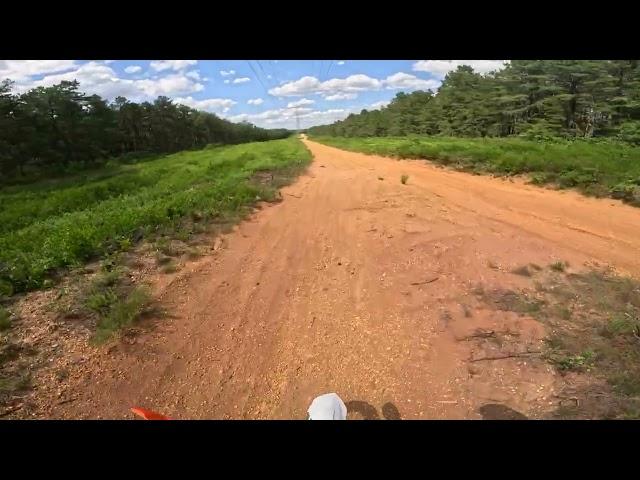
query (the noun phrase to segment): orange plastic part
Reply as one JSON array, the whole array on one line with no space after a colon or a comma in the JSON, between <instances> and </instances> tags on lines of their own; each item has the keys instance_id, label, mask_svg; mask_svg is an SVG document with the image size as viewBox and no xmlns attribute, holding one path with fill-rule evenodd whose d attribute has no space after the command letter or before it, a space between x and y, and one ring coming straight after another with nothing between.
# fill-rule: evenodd
<instances>
[{"instance_id":1,"label":"orange plastic part","mask_svg":"<svg viewBox=\"0 0 640 480\"><path fill-rule=\"evenodd\" d=\"M130 409L135 414L147 420L170 420L170 418L158 413L145 409L139 407L135 407Z\"/></svg>"}]
</instances>

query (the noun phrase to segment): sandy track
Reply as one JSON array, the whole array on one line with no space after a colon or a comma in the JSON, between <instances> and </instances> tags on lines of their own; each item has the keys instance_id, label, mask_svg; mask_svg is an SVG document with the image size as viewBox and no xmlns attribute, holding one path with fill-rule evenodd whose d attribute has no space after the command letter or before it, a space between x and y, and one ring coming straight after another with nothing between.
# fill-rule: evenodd
<instances>
[{"instance_id":1,"label":"sandy track","mask_svg":"<svg viewBox=\"0 0 640 480\"><path fill-rule=\"evenodd\" d=\"M520 348L538 348L545 331L537 321L485 308L472 292L477 284L516 289L531 280L508 273L511 269L531 262L543 265L563 259L577 268L590 262L610 264L626 274L640 275L640 210L613 201L585 198L573 192L555 192L504 180L444 170L418 161L400 161L348 152L306 141L315 158L307 174L283 191L284 202L262 208L225 238L227 247L156 283L159 299L174 318L160 320L133 345L122 345L71 373L67 394L76 400L62 405L50 404L39 415L51 418L132 418L128 408L137 404L178 418L303 418L313 396L335 390L348 404L353 416L417 418L479 418L482 405L502 403L530 417L542 417L552 410L558 383L553 371L543 363L521 358L482 362L468 362L484 353L465 338L480 327L516 333ZM409 175L407 186L400 183L401 174Z\"/></svg>"}]
</instances>

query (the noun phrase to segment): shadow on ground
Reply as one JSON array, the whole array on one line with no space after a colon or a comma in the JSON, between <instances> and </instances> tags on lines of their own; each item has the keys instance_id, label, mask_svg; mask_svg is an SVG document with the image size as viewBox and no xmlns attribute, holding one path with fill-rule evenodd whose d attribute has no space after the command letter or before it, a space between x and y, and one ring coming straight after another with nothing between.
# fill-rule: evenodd
<instances>
[{"instance_id":1,"label":"shadow on ground","mask_svg":"<svg viewBox=\"0 0 640 480\"><path fill-rule=\"evenodd\" d=\"M376 408L372 405L364 401L353 400L353 401L346 402L348 417L352 417L353 414L358 414L365 420L380 420L380 417ZM393 403L388 402L382 406L382 414L385 420L401 420L401 416L399 411Z\"/></svg>"},{"instance_id":2,"label":"shadow on ground","mask_svg":"<svg viewBox=\"0 0 640 480\"><path fill-rule=\"evenodd\" d=\"M505 405L499 404L486 404L479 408L479 411L482 416L483 420L527 420L528 417L517 411Z\"/></svg>"}]
</instances>

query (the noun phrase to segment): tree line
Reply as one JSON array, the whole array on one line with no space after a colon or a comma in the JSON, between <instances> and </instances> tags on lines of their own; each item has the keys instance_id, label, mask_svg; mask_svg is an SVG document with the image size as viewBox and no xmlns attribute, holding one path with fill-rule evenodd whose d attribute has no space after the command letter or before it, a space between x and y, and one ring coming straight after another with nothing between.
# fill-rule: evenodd
<instances>
[{"instance_id":1,"label":"tree line","mask_svg":"<svg viewBox=\"0 0 640 480\"><path fill-rule=\"evenodd\" d=\"M248 123L233 123L206 112L196 110L187 106L173 103L169 97L160 96L153 102L134 103L121 96L110 103L97 95L88 95L79 91L79 83L66 81L49 87L38 87L21 94L12 93L13 81L0 81L0 179L23 175L27 172L65 170L73 166L93 166L108 158L127 154L168 153L181 150L201 148L209 144L233 144L254 141L262 141L287 137L291 132L284 129L262 129Z\"/></svg>"},{"instance_id":2,"label":"tree line","mask_svg":"<svg viewBox=\"0 0 640 480\"><path fill-rule=\"evenodd\" d=\"M367 136L438 135L460 137L496 137L518 135L533 138L563 137L567 138L614 137L640 145L640 62L636 60L513 60L502 70L483 75L476 72L469 66L461 66L446 75L437 93L430 91L417 91L409 94L399 93L385 109L370 111L364 110L332 124L310 128L309 134L352 137Z\"/></svg>"}]
</instances>

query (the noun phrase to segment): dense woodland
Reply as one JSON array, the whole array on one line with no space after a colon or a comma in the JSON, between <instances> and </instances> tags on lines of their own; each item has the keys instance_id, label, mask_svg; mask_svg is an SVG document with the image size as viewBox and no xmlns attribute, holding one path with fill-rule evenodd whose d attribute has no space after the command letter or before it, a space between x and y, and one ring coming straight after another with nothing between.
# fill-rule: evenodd
<instances>
[{"instance_id":1,"label":"dense woodland","mask_svg":"<svg viewBox=\"0 0 640 480\"><path fill-rule=\"evenodd\" d=\"M371 136L436 135L459 137L499 137L517 135L531 138L544 139L556 137L572 138L611 137L640 145L640 62L636 60L514 60L503 70L485 75L477 74L470 66L461 66L447 75L437 93L421 91L408 94L399 93L386 108L354 114L333 124L309 129L309 134L352 137Z\"/></svg>"},{"instance_id":2,"label":"dense woodland","mask_svg":"<svg viewBox=\"0 0 640 480\"><path fill-rule=\"evenodd\" d=\"M94 166L111 157L129 154L158 153L169 153L187 149L201 148L209 144L232 144L283 138L292 133L286 130L266 130L247 123L236 124L222 119L213 114L195 110L189 107L173 103L168 97L160 96L154 102L134 103L120 96L110 103L97 95L89 95L80 92L78 82L64 82L50 87L39 87L21 94L12 93L12 81L6 80L0 83L0 180L35 172L67 171L71 168Z\"/></svg>"}]
</instances>

